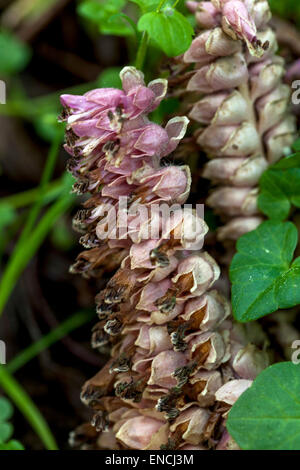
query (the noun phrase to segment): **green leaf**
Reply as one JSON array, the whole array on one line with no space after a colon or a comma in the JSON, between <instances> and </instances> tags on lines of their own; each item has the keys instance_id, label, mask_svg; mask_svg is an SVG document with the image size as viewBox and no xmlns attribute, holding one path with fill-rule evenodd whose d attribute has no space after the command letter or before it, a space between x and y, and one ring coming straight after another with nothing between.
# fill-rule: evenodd
<instances>
[{"instance_id":1,"label":"green leaf","mask_svg":"<svg viewBox=\"0 0 300 470\"><path fill-rule=\"evenodd\" d=\"M104 70L100 75L97 80L97 86L100 88L117 88L121 89L122 87L122 83L120 77L120 72L122 68L123 67L112 67Z\"/></svg>"},{"instance_id":2,"label":"green leaf","mask_svg":"<svg viewBox=\"0 0 300 470\"><path fill-rule=\"evenodd\" d=\"M34 118L34 123L37 134L43 138L46 141L50 143L54 140L55 136L57 135L58 129L63 128L64 124L59 122L58 122L57 118L58 112L54 113L43 113L35 119Z\"/></svg>"},{"instance_id":3,"label":"green leaf","mask_svg":"<svg viewBox=\"0 0 300 470\"><path fill-rule=\"evenodd\" d=\"M4 397L0 397L0 423L8 420L12 417L13 413L13 407L9 400L8 399Z\"/></svg>"},{"instance_id":4,"label":"green leaf","mask_svg":"<svg viewBox=\"0 0 300 470\"><path fill-rule=\"evenodd\" d=\"M0 422L0 443L4 443L5 442L12 436L13 432L13 427L11 423L7 422Z\"/></svg>"},{"instance_id":5,"label":"green leaf","mask_svg":"<svg viewBox=\"0 0 300 470\"><path fill-rule=\"evenodd\" d=\"M101 22L105 18L114 14L118 13L126 4L125 0L111 0L108 2L104 0L88 0L81 3L78 7L78 14L92 21L97 22Z\"/></svg>"},{"instance_id":6,"label":"green leaf","mask_svg":"<svg viewBox=\"0 0 300 470\"><path fill-rule=\"evenodd\" d=\"M10 33L6 31L0 30L0 48L1 52L0 69L0 75L4 76L16 74L25 68L30 59L31 55L30 49L27 45L23 43Z\"/></svg>"},{"instance_id":7,"label":"green leaf","mask_svg":"<svg viewBox=\"0 0 300 470\"><path fill-rule=\"evenodd\" d=\"M0 450L24 450L24 449L23 445L19 442L15 440L12 440L7 443L3 444L0 443Z\"/></svg>"},{"instance_id":8,"label":"green leaf","mask_svg":"<svg viewBox=\"0 0 300 470\"><path fill-rule=\"evenodd\" d=\"M300 6L298 0L285 0L284 2L281 0L269 0L270 5L273 12L277 14L278 16L287 18L292 19L295 21L299 21L300 17Z\"/></svg>"},{"instance_id":9,"label":"green leaf","mask_svg":"<svg viewBox=\"0 0 300 470\"><path fill-rule=\"evenodd\" d=\"M166 1L162 4L161 0L129 0L129 1L138 5L141 9L143 13L149 12L155 10L160 6L164 7L166 6L171 7L175 4L175 0L171 1L171 0ZM184 0L179 0L176 4L176 9L178 10L186 16L187 16L189 11L186 6L186 1ZM193 15L189 15L193 17L195 16Z\"/></svg>"},{"instance_id":10,"label":"green leaf","mask_svg":"<svg viewBox=\"0 0 300 470\"><path fill-rule=\"evenodd\" d=\"M107 35L126 36L132 36L134 33L134 31L131 26L130 26L125 22L123 17L119 13L117 16L117 14L107 19L107 21L103 21L99 26L99 31L103 34Z\"/></svg>"},{"instance_id":11,"label":"green leaf","mask_svg":"<svg viewBox=\"0 0 300 470\"><path fill-rule=\"evenodd\" d=\"M251 387L245 391L233 406L228 416L227 427L229 433L243 450L300 450L300 401L299 397L300 383L300 366L289 362L273 365L262 372L255 380Z\"/></svg>"},{"instance_id":12,"label":"green leaf","mask_svg":"<svg viewBox=\"0 0 300 470\"><path fill-rule=\"evenodd\" d=\"M292 146L293 150L296 152L300 151L300 138L298 138L294 143Z\"/></svg>"},{"instance_id":13,"label":"green leaf","mask_svg":"<svg viewBox=\"0 0 300 470\"><path fill-rule=\"evenodd\" d=\"M132 27L125 23L123 18L119 15L126 4L126 0L111 0L108 2L104 0L89 0L80 4L77 11L79 15L96 24L102 34L107 34L123 36L127 36L135 34Z\"/></svg>"},{"instance_id":14,"label":"green leaf","mask_svg":"<svg viewBox=\"0 0 300 470\"><path fill-rule=\"evenodd\" d=\"M160 3L160 0L131 0L129 1L136 4L141 8L142 12L147 12L152 11L158 7Z\"/></svg>"},{"instance_id":15,"label":"green leaf","mask_svg":"<svg viewBox=\"0 0 300 470\"><path fill-rule=\"evenodd\" d=\"M180 101L176 98L166 98L161 102L159 106L155 111L151 113L150 117L151 121L161 125L166 117L174 113L179 109L180 105Z\"/></svg>"},{"instance_id":16,"label":"green leaf","mask_svg":"<svg viewBox=\"0 0 300 470\"><path fill-rule=\"evenodd\" d=\"M23 388L9 372L5 366L0 366L0 386L16 405L40 438L44 444L47 450L58 450L58 447L47 423L31 399Z\"/></svg>"},{"instance_id":17,"label":"green leaf","mask_svg":"<svg viewBox=\"0 0 300 470\"><path fill-rule=\"evenodd\" d=\"M194 32L192 27L188 20L180 13L169 7L168 7L159 12L160 13L154 12L144 14L140 19L138 23L138 27L139 31L147 31L150 37L163 51L169 57L180 55L188 49L191 43Z\"/></svg>"},{"instance_id":18,"label":"green leaf","mask_svg":"<svg viewBox=\"0 0 300 470\"><path fill-rule=\"evenodd\" d=\"M15 220L17 216L17 212L8 204L1 204L0 202L0 230L1 230L10 224Z\"/></svg>"},{"instance_id":19,"label":"green leaf","mask_svg":"<svg viewBox=\"0 0 300 470\"><path fill-rule=\"evenodd\" d=\"M51 240L52 242L55 246L56 247L62 251L66 251L72 248L75 244L75 238L72 233L69 226L64 219L59 219L56 223L52 231L51 236Z\"/></svg>"},{"instance_id":20,"label":"green leaf","mask_svg":"<svg viewBox=\"0 0 300 470\"><path fill-rule=\"evenodd\" d=\"M297 228L290 222L280 222L266 221L255 230L241 237L237 244L237 253L234 257L230 267L230 277L232 284L232 302L234 317L241 322L246 322L258 319L281 308L290 308L300 304L300 257L291 264L298 239Z\"/></svg>"},{"instance_id":21,"label":"green leaf","mask_svg":"<svg viewBox=\"0 0 300 470\"><path fill-rule=\"evenodd\" d=\"M270 219L285 220L289 215L292 203L295 207L300 207L300 196L299 192L300 184L300 153L295 154L285 158L264 172L260 180L260 192L258 200L258 205L261 211L267 215Z\"/></svg>"}]
</instances>

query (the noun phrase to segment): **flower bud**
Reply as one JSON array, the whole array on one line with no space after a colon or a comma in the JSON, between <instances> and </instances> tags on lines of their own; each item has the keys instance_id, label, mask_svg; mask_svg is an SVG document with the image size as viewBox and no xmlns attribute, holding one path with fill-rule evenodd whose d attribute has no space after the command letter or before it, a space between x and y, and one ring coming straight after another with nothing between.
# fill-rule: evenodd
<instances>
[{"instance_id":1,"label":"flower bud","mask_svg":"<svg viewBox=\"0 0 300 470\"><path fill-rule=\"evenodd\" d=\"M257 347L252 344L248 344L245 348L239 350L239 351L234 358L232 365L235 371L241 378L250 380L254 380L258 374L270 365L269 360L268 354L264 351L260 351Z\"/></svg>"},{"instance_id":2,"label":"flower bud","mask_svg":"<svg viewBox=\"0 0 300 470\"><path fill-rule=\"evenodd\" d=\"M276 88L268 94L261 98L256 102L256 108L258 112L259 116L258 130L261 135L272 127L279 123L283 119L285 115L289 105L290 95L290 90L287 85L281 84Z\"/></svg>"},{"instance_id":3,"label":"flower bud","mask_svg":"<svg viewBox=\"0 0 300 470\"><path fill-rule=\"evenodd\" d=\"M281 159L282 157L291 153L291 147L296 137L296 118L292 115L287 117L279 124L274 128L269 131L265 136L265 141L267 148L267 152L268 160L270 164L274 163Z\"/></svg>"},{"instance_id":4,"label":"flower bud","mask_svg":"<svg viewBox=\"0 0 300 470\"><path fill-rule=\"evenodd\" d=\"M242 54L241 53L237 53L229 57L218 59L211 64L204 66L198 71L195 74L190 80L187 87L187 91L198 91L204 93L211 93L215 91L237 87L248 77L248 72L246 63Z\"/></svg>"},{"instance_id":5,"label":"flower bud","mask_svg":"<svg viewBox=\"0 0 300 470\"><path fill-rule=\"evenodd\" d=\"M282 78L284 74L284 63L282 57L275 56L274 58L254 64L250 67L250 71L251 97L253 101L271 91L281 83Z\"/></svg>"},{"instance_id":6,"label":"flower bud","mask_svg":"<svg viewBox=\"0 0 300 470\"><path fill-rule=\"evenodd\" d=\"M117 432L116 437L118 439L128 447L131 448L141 450L145 449L150 442L152 437L154 433L158 432L163 424L163 422L157 420L149 417L142 416L139 416L126 420Z\"/></svg>"},{"instance_id":7,"label":"flower bud","mask_svg":"<svg viewBox=\"0 0 300 470\"><path fill-rule=\"evenodd\" d=\"M258 189L256 188L252 190L247 188L224 187L214 191L207 200L208 205L216 210L217 213L223 213L230 216L233 216L241 214L247 216L255 215L258 211L257 202Z\"/></svg>"},{"instance_id":8,"label":"flower bud","mask_svg":"<svg viewBox=\"0 0 300 470\"><path fill-rule=\"evenodd\" d=\"M211 1L202 1L199 3L195 1L187 1L186 5L191 12L195 14L197 23L201 26L210 27L214 27L219 23L220 13L219 9L214 6Z\"/></svg>"},{"instance_id":9,"label":"flower bud","mask_svg":"<svg viewBox=\"0 0 300 470\"><path fill-rule=\"evenodd\" d=\"M244 234L254 230L263 222L263 217L246 217L248 218L240 217L236 217L219 229L218 236L219 240L223 240L227 239L236 241Z\"/></svg>"},{"instance_id":10,"label":"flower bud","mask_svg":"<svg viewBox=\"0 0 300 470\"><path fill-rule=\"evenodd\" d=\"M217 156L240 157L256 152L259 148L260 142L259 136L256 129L252 123L248 122L244 122L239 126L211 126L207 128L202 132L196 142L205 149L209 154Z\"/></svg>"},{"instance_id":11,"label":"flower bud","mask_svg":"<svg viewBox=\"0 0 300 470\"><path fill-rule=\"evenodd\" d=\"M234 39L239 38L245 40L251 53L259 57L263 54L263 50L260 43L258 43L256 34L257 34L256 26L254 21L249 14L247 7L242 1L236 0L230 0L223 5L222 12L222 25L223 29L228 35Z\"/></svg>"},{"instance_id":12,"label":"flower bud","mask_svg":"<svg viewBox=\"0 0 300 470\"><path fill-rule=\"evenodd\" d=\"M216 397L217 401L225 403L231 405L233 405L242 394L246 390L252 385L252 380L239 379L241 380L233 380L228 382L221 387L216 393Z\"/></svg>"},{"instance_id":13,"label":"flower bud","mask_svg":"<svg viewBox=\"0 0 300 470\"><path fill-rule=\"evenodd\" d=\"M264 157L258 156L253 156L245 159L235 158L217 158L210 161L204 166L203 177L210 179L213 181L220 182L224 184L232 184L237 187L242 186L252 186L258 183L260 176L267 167L267 163Z\"/></svg>"},{"instance_id":14,"label":"flower bud","mask_svg":"<svg viewBox=\"0 0 300 470\"><path fill-rule=\"evenodd\" d=\"M201 443L201 439L205 431L210 416L210 412L203 408L197 407L193 407L188 409L182 413L180 415L170 427L170 431L174 433L178 432L182 433L182 437L186 442L190 444L197 445Z\"/></svg>"}]
</instances>

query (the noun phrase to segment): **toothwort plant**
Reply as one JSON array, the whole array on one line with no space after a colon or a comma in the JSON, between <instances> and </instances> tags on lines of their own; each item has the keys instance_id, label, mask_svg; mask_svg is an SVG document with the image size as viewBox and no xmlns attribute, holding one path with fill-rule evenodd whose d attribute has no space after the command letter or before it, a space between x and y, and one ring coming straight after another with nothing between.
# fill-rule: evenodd
<instances>
[{"instance_id":1,"label":"toothwort plant","mask_svg":"<svg viewBox=\"0 0 300 470\"><path fill-rule=\"evenodd\" d=\"M220 240L236 240L243 234L255 229L263 220L257 207L258 185L259 178L267 167L291 152L291 147L296 135L296 119L289 111L290 97L290 88L282 82L285 73L284 60L275 54L278 49L275 32L268 26L271 15L267 0L213 0L200 2L190 1L186 3L194 14L201 29L199 33L183 56L184 63L194 65L194 72L187 84L186 91L197 97L188 117L200 124L195 137L200 148L205 151L209 159L204 168L203 176L211 180L216 186L208 198L206 203L223 217L224 226L219 229L218 234Z\"/></svg>"},{"instance_id":2,"label":"toothwort plant","mask_svg":"<svg viewBox=\"0 0 300 470\"><path fill-rule=\"evenodd\" d=\"M94 411L91 423L84 424L71 434L70 442L74 447L104 449L228 449L237 447L225 429L225 420L231 406L252 381L269 363L269 355L266 350L267 338L258 325L254 324L247 328L242 325L233 326L230 316L230 303L216 290L210 290L221 274L218 265L208 253L198 250L209 228L196 212L174 211L166 230L160 213L155 217L138 218L138 223L131 217L130 208L137 203L148 206L158 202L182 205L187 199L190 189L190 173L188 168L175 165L161 166L160 159L172 152L185 134L188 119L184 117L173 118L164 128L150 122L147 116L163 98L167 90L167 81L156 80L145 87L142 73L131 66L120 71L124 90L108 89L94 90L83 96L62 96L64 111L62 117L67 122L66 149L71 155L68 168L76 178L74 191L91 193L91 198L84 203L85 208L75 216L74 225L83 232L81 243L89 249L82 253L71 271L97 276L105 269L119 268L96 298L99 322L93 329L92 346L101 351L110 350L111 358L101 370L83 386L81 400ZM107 219L102 213L102 204L109 202L118 211L119 197L125 195L129 197L127 230L115 230L111 239ZM142 236L152 224L164 227L159 237L146 239Z\"/></svg>"}]
</instances>

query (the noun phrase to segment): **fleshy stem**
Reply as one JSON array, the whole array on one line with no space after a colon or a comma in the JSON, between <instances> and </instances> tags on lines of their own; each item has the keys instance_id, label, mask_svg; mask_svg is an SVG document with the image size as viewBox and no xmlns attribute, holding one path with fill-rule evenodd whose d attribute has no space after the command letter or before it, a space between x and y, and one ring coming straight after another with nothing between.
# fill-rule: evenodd
<instances>
[{"instance_id":1,"label":"fleshy stem","mask_svg":"<svg viewBox=\"0 0 300 470\"><path fill-rule=\"evenodd\" d=\"M20 385L15 378L11 376L6 367L2 365L0 368L0 384L3 389L30 424L41 440L47 450L58 450L58 447L54 437L49 427L44 418L24 389Z\"/></svg>"}]
</instances>

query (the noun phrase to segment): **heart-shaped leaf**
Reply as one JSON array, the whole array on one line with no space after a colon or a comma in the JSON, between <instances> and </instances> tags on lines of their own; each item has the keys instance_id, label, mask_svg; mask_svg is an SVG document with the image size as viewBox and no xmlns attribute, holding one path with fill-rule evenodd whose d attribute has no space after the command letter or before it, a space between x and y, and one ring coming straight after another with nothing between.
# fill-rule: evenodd
<instances>
[{"instance_id":1,"label":"heart-shaped leaf","mask_svg":"<svg viewBox=\"0 0 300 470\"><path fill-rule=\"evenodd\" d=\"M0 450L24 450L24 449L23 445L19 442L15 440L12 440L8 442L3 444L0 443Z\"/></svg>"},{"instance_id":2,"label":"heart-shaped leaf","mask_svg":"<svg viewBox=\"0 0 300 470\"><path fill-rule=\"evenodd\" d=\"M5 442L12 436L13 432L13 427L11 423L7 422L0 422L0 442L3 443Z\"/></svg>"},{"instance_id":3,"label":"heart-shaped leaf","mask_svg":"<svg viewBox=\"0 0 300 470\"><path fill-rule=\"evenodd\" d=\"M5 76L8 75L12 75L17 73L24 69L31 57L31 52L29 47L24 43L20 41L13 35L10 32L1 30L0 33L0 47L1 53L0 70L0 74Z\"/></svg>"},{"instance_id":4,"label":"heart-shaped leaf","mask_svg":"<svg viewBox=\"0 0 300 470\"><path fill-rule=\"evenodd\" d=\"M294 143L292 146L292 147L295 152L299 152L300 150L300 138L298 138Z\"/></svg>"},{"instance_id":5,"label":"heart-shaped leaf","mask_svg":"<svg viewBox=\"0 0 300 470\"><path fill-rule=\"evenodd\" d=\"M152 12L144 14L140 19L138 23L138 27L139 31L147 31L151 39L154 40L167 56L171 57L179 55L186 51L189 47L191 43L194 31L190 23L182 14L170 7L166 7L160 12Z\"/></svg>"},{"instance_id":6,"label":"heart-shaped leaf","mask_svg":"<svg viewBox=\"0 0 300 470\"><path fill-rule=\"evenodd\" d=\"M126 0L110 0L109 2L102 0L86 0L78 6L78 11L79 15L96 24L102 34L108 34L122 36L127 36L135 34L132 27L128 25L120 15L119 15L126 4Z\"/></svg>"},{"instance_id":7,"label":"heart-shaped leaf","mask_svg":"<svg viewBox=\"0 0 300 470\"><path fill-rule=\"evenodd\" d=\"M122 87L122 83L120 77L120 75L121 67L112 67L110 68L106 68L99 76L97 80L97 87L102 88L117 88L121 89Z\"/></svg>"},{"instance_id":8,"label":"heart-shaped leaf","mask_svg":"<svg viewBox=\"0 0 300 470\"><path fill-rule=\"evenodd\" d=\"M151 11L155 9L159 6L160 2L160 0L130 0L130 2L137 4L141 9L144 12Z\"/></svg>"},{"instance_id":9,"label":"heart-shaped leaf","mask_svg":"<svg viewBox=\"0 0 300 470\"><path fill-rule=\"evenodd\" d=\"M261 211L267 215L271 219L283 220L288 217L292 204L297 207L300 207L300 196L299 192L300 184L300 153L297 153L282 160L264 172L260 180L260 194L258 200L258 205Z\"/></svg>"},{"instance_id":10,"label":"heart-shaped leaf","mask_svg":"<svg viewBox=\"0 0 300 470\"><path fill-rule=\"evenodd\" d=\"M8 400L4 397L0 397L0 422L3 422L8 420L12 417L13 413L13 408L9 400Z\"/></svg>"},{"instance_id":11,"label":"heart-shaped leaf","mask_svg":"<svg viewBox=\"0 0 300 470\"><path fill-rule=\"evenodd\" d=\"M273 365L262 372L255 380L251 387L245 391L233 406L228 416L227 427L229 433L243 450L300 450L300 400L299 396L300 384L300 366L288 362Z\"/></svg>"},{"instance_id":12,"label":"heart-shaped leaf","mask_svg":"<svg viewBox=\"0 0 300 470\"><path fill-rule=\"evenodd\" d=\"M232 284L232 302L234 317L241 322L246 322L258 319L281 308L290 308L300 303L300 257L292 263L293 256L298 240L297 228L290 222L280 222L266 221L255 230L241 237L237 244L237 253L234 257L230 269L230 277Z\"/></svg>"}]
</instances>

